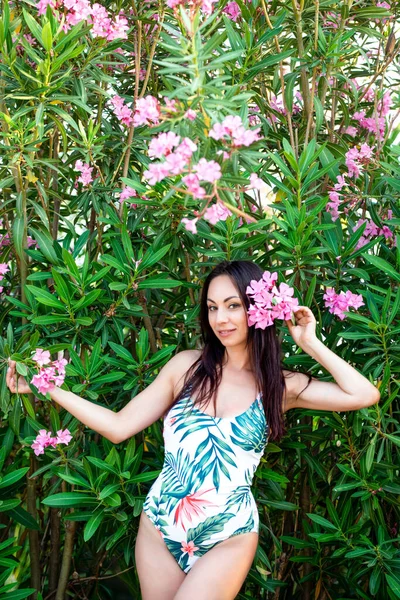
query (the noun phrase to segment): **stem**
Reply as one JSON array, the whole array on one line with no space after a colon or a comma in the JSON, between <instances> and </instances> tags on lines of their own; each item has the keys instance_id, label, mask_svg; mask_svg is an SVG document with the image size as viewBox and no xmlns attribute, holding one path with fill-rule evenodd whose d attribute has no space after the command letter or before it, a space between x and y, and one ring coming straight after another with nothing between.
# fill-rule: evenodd
<instances>
[{"instance_id":1,"label":"stem","mask_svg":"<svg viewBox=\"0 0 400 600\"><path fill-rule=\"evenodd\" d=\"M55 600L64 600L68 581L72 557L75 533L77 525L77 521L65 520L65 527L66 531L61 568Z\"/></svg>"}]
</instances>

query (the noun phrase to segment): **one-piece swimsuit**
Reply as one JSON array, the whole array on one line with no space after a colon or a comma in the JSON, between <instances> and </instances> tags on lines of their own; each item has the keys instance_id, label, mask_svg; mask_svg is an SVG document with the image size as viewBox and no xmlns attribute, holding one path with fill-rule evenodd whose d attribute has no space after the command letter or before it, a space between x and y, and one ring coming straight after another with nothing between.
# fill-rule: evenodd
<instances>
[{"instance_id":1,"label":"one-piece swimsuit","mask_svg":"<svg viewBox=\"0 0 400 600\"><path fill-rule=\"evenodd\" d=\"M177 401L165 416L163 430L165 456L162 470L148 492L143 507L145 513L153 523L182 570L187 573L198 559L217 544L235 535L259 531L259 517L257 507L250 487L268 439L268 428L260 393L246 411L232 418L214 417L199 410L195 405L189 393Z\"/></svg>"}]
</instances>

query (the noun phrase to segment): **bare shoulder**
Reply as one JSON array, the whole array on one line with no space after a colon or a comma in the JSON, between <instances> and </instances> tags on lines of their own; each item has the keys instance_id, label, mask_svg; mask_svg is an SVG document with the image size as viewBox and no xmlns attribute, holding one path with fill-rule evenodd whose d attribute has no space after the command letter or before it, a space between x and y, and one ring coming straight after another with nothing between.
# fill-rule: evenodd
<instances>
[{"instance_id":1,"label":"bare shoulder","mask_svg":"<svg viewBox=\"0 0 400 600\"><path fill-rule=\"evenodd\" d=\"M168 363L169 368L172 370L171 374L174 387L175 393L179 392L183 385L183 380L185 374L192 365L201 357L202 351L195 349L193 350L184 350L176 354Z\"/></svg>"}]
</instances>

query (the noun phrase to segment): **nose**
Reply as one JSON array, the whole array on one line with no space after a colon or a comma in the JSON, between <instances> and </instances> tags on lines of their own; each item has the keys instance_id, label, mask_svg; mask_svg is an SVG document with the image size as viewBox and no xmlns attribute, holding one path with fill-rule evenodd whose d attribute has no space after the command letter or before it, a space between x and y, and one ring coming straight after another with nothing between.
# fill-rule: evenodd
<instances>
[{"instance_id":1,"label":"nose","mask_svg":"<svg viewBox=\"0 0 400 600\"><path fill-rule=\"evenodd\" d=\"M226 323L228 321L228 317L227 313L224 308L222 308L217 310L216 321L217 325L218 324Z\"/></svg>"}]
</instances>

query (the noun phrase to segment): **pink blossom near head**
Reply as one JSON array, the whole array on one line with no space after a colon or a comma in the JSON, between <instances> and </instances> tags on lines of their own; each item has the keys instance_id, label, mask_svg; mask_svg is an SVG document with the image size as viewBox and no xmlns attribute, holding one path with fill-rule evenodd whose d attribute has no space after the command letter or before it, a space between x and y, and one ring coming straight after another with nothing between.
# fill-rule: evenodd
<instances>
[{"instance_id":1,"label":"pink blossom near head","mask_svg":"<svg viewBox=\"0 0 400 600\"><path fill-rule=\"evenodd\" d=\"M276 319L290 320L293 309L299 305L297 298L294 298L294 289L289 286L285 283L281 283L278 287L276 283L279 274L265 271L260 280L252 280L246 290L246 294L255 301L249 306L248 313L248 325L264 329L269 326L273 325Z\"/></svg>"}]
</instances>

